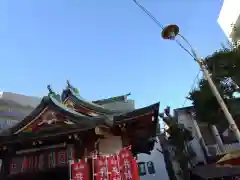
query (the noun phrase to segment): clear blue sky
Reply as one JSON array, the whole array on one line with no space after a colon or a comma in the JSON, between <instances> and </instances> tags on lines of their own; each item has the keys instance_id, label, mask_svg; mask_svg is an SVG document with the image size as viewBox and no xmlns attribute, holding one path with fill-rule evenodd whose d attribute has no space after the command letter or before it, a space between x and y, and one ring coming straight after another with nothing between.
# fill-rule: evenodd
<instances>
[{"instance_id":1,"label":"clear blue sky","mask_svg":"<svg viewBox=\"0 0 240 180\"><path fill-rule=\"evenodd\" d=\"M143 106L160 101L162 108L168 104L174 108L181 107L186 96L198 71L198 65L182 50L174 42L161 40L160 29L130 0L23 0L19 1L7 0L0 0L0 60L1 64L0 77L0 88L4 91L11 91L28 95L42 96L47 94L47 85L51 83L53 90L58 92L65 88L67 78L74 86L78 87L83 97L90 100L94 100L131 92L131 98L135 99L137 107ZM138 0L148 9L164 24L175 23L180 26L182 35L183 33L203 57L211 53L221 47L220 42L226 42L226 38L217 23L217 19L221 6L221 0Z\"/></svg>"}]
</instances>

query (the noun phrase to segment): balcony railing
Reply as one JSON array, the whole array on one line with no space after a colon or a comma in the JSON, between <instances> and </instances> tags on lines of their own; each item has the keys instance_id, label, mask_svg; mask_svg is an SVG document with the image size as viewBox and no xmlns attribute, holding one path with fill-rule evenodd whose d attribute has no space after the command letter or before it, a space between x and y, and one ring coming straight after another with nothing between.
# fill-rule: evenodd
<instances>
[{"instance_id":1,"label":"balcony railing","mask_svg":"<svg viewBox=\"0 0 240 180\"><path fill-rule=\"evenodd\" d=\"M238 149L240 150L240 143L232 143L230 144L224 144L224 152L221 152L219 146L216 144L212 145L208 145L207 147L209 155L212 156L219 155L221 154L230 152Z\"/></svg>"}]
</instances>

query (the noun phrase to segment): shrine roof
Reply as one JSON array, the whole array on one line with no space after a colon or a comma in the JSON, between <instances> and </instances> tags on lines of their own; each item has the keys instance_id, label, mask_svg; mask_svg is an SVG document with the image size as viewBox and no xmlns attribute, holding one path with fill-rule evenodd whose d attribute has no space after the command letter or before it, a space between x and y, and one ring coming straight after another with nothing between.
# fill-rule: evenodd
<instances>
[{"instance_id":1,"label":"shrine roof","mask_svg":"<svg viewBox=\"0 0 240 180\"><path fill-rule=\"evenodd\" d=\"M159 102L152 105L138 109L133 110L126 112L118 112L107 109L99 105L83 100L78 94L72 87L68 89L68 92L71 93L72 97L76 98L85 106L91 107L101 112L98 116L88 116L84 114L77 112L73 109L63 104L62 98L57 93L53 92L50 86L48 86L49 94L42 98L41 102L32 112L19 123L9 129L5 130L0 133L0 139L7 136L12 140L12 139L24 136L29 133L28 128L32 128L33 124L39 124L40 120L43 121L53 121L52 117L49 119L44 119L43 117L44 113L49 112L53 112L64 116L63 117L67 117L65 120L69 120L71 123L64 126L60 125L52 126L39 130L35 131L31 130L30 133L32 137L41 136L48 136L52 135L56 136L56 133L66 133L70 131L85 131L89 129L93 129L98 126L103 125L111 128L112 127L119 125L122 123L127 123L135 120L143 116L150 115L157 119L159 108ZM65 122L63 118L63 121L61 115L59 121L66 123ZM57 121L59 117L58 115ZM43 122L48 123L49 122Z\"/></svg>"},{"instance_id":2,"label":"shrine roof","mask_svg":"<svg viewBox=\"0 0 240 180\"><path fill-rule=\"evenodd\" d=\"M121 96L116 96L104 99L97 100L95 101L91 101L95 104L102 105L114 102L125 101L127 100L127 97L132 93L127 93L129 94L119 95Z\"/></svg>"},{"instance_id":3,"label":"shrine roof","mask_svg":"<svg viewBox=\"0 0 240 180\"><path fill-rule=\"evenodd\" d=\"M69 118L71 122L73 122L75 126L79 125L84 126L91 126L89 127L95 126L98 124L104 124L102 125L112 126L112 120L111 122L107 116L105 116L89 117L77 112L72 109L67 107L63 104L62 103L60 99L60 96L56 94L50 90L48 96L43 97L41 103L27 116L19 123L14 126L10 128L9 127L10 134L15 134L19 132L29 124L47 108L50 108L65 115ZM6 132L2 134L0 135L6 134Z\"/></svg>"},{"instance_id":4,"label":"shrine roof","mask_svg":"<svg viewBox=\"0 0 240 180\"><path fill-rule=\"evenodd\" d=\"M139 118L143 116L149 115L153 115L156 119L159 113L159 108L160 104L159 102L142 108L136 109L133 111L114 116L114 118L113 118L115 123L117 124L119 122L123 123L124 122L135 119Z\"/></svg>"},{"instance_id":5,"label":"shrine roof","mask_svg":"<svg viewBox=\"0 0 240 180\"><path fill-rule=\"evenodd\" d=\"M128 93L127 95L115 97L107 99L96 101L91 102L86 100L80 96L78 89L70 85L69 81L68 80L67 87L65 90L63 90L61 98L63 102L70 98L73 101L77 104L81 106L85 107L94 111L98 113L98 114L107 115L115 115L123 113L122 111L118 111L106 108L102 106L103 102L108 102L112 101L112 102L116 101L116 99L120 100L127 97Z\"/></svg>"}]
</instances>

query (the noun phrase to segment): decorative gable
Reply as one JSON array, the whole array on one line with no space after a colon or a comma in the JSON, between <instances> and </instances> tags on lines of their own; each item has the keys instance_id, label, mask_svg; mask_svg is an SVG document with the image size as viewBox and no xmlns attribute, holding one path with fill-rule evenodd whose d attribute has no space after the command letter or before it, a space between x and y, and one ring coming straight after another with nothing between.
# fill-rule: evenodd
<instances>
[{"instance_id":1,"label":"decorative gable","mask_svg":"<svg viewBox=\"0 0 240 180\"><path fill-rule=\"evenodd\" d=\"M47 109L46 111L42 113L39 117L37 117L28 124L22 129L22 132L35 132L43 130L47 128L60 127L74 124L73 122L67 119L67 117L61 114L51 110Z\"/></svg>"},{"instance_id":2,"label":"decorative gable","mask_svg":"<svg viewBox=\"0 0 240 180\"><path fill-rule=\"evenodd\" d=\"M77 112L88 116L93 117L99 116L99 114L95 112L94 111L82 106L78 105L70 100L71 99L67 99L64 103L65 106L72 109Z\"/></svg>"}]
</instances>

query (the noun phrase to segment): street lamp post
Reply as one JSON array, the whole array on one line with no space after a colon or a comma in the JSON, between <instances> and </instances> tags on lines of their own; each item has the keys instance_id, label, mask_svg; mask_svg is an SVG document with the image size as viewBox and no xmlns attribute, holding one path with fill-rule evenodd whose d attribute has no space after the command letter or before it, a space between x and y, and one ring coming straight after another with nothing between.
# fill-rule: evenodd
<instances>
[{"instance_id":1,"label":"street lamp post","mask_svg":"<svg viewBox=\"0 0 240 180\"><path fill-rule=\"evenodd\" d=\"M240 141L240 132L235 122L226 105L222 98L213 81L208 70L205 65L203 61L197 54L197 53L185 37L180 34L179 33L179 28L177 25L173 25L173 24L165 27L162 31L162 35L163 39L171 40L175 40L178 44L181 47L193 57L195 61L199 64L200 67L203 72L204 76L208 82L210 87L220 106L225 116L228 121L230 129L233 131L239 143ZM180 41L175 38L178 36L189 45L191 52L186 49L180 42Z\"/></svg>"},{"instance_id":2,"label":"street lamp post","mask_svg":"<svg viewBox=\"0 0 240 180\"><path fill-rule=\"evenodd\" d=\"M194 58L194 59L199 65L203 73L209 84L211 89L219 104L224 113L225 116L228 121L230 126L229 125L230 128L234 133L239 143L240 141L240 132L235 122L226 105L216 87L204 63L201 58L197 55L197 53L185 37L180 34L179 33L179 27L176 25L172 24L165 27L154 17L151 13L136 0L133 0L134 3L148 16L162 29L162 35L163 39L173 40L183 49L191 56ZM180 42L180 41L176 39L176 36L179 36L183 41L187 43L190 48L190 51L183 46Z\"/></svg>"}]
</instances>

